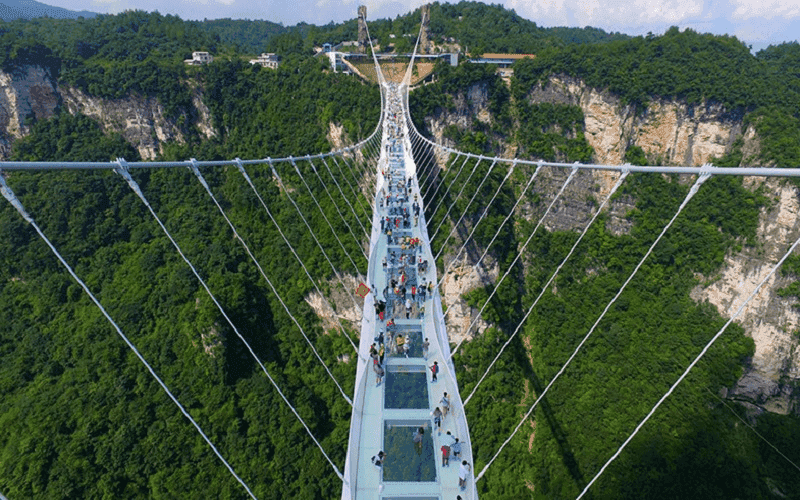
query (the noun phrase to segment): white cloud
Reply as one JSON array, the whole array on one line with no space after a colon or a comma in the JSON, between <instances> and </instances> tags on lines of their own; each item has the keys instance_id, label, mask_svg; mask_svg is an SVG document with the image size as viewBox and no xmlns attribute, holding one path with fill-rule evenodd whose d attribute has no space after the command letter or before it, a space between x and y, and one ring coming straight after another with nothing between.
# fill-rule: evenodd
<instances>
[{"instance_id":1,"label":"white cloud","mask_svg":"<svg viewBox=\"0 0 800 500\"><path fill-rule=\"evenodd\" d=\"M797 0L731 0L733 7L733 18L739 20L746 20L756 18L773 19L778 18L786 20L800 18L800 2Z\"/></svg>"},{"instance_id":2,"label":"white cloud","mask_svg":"<svg viewBox=\"0 0 800 500\"><path fill-rule=\"evenodd\" d=\"M697 17L703 13L703 2L698 0L539 0L532 2L524 0L507 0L506 5L514 9L524 17L528 17L541 24L550 26L561 25L583 26L587 25L617 29L627 26L639 26L645 24L677 24L685 20Z\"/></svg>"},{"instance_id":3,"label":"white cloud","mask_svg":"<svg viewBox=\"0 0 800 500\"><path fill-rule=\"evenodd\" d=\"M699 0L692 1L670 0L640 0L634 3L636 9L640 10L638 21L646 23L677 23L700 15L703 11L703 2Z\"/></svg>"}]
</instances>

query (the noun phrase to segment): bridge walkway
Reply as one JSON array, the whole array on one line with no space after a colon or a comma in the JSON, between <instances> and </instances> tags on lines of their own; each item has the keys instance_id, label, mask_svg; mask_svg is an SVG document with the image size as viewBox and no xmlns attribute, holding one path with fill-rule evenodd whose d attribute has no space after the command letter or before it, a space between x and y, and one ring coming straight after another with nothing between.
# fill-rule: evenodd
<instances>
[{"instance_id":1,"label":"bridge walkway","mask_svg":"<svg viewBox=\"0 0 800 500\"><path fill-rule=\"evenodd\" d=\"M370 293L366 298L349 446L342 499L456 499L459 494L463 500L477 498L471 468L473 464L470 440L445 331L434 262L425 225L424 210L403 118L399 86L387 84L387 109L375 201L368 273ZM441 447L454 445L456 437L461 444L460 458L451 455L448 466L443 466ZM443 411L442 399L447 392L451 409L441 420L440 428L434 421L433 414L436 407ZM470 465L464 491L460 486L459 476L462 460ZM387 454L379 467L372 462L381 450ZM437 380L433 382L431 366L438 366ZM371 356L371 347L385 354ZM427 338L430 347L425 351L423 344ZM375 371L385 373L380 379Z\"/></svg>"}]
</instances>

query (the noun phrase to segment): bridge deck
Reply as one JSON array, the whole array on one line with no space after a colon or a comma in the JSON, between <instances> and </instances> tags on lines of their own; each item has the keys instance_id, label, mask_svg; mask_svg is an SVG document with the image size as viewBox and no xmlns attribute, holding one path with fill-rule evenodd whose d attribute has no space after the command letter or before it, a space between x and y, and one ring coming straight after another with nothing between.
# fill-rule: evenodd
<instances>
[{"instance_id":1,"label":"bridge deck","mask_svg":"<svg viewBox=\"0 0 800 500\"><path fill-rule=\"evenodd\" d=\"M409 153L396 86L389 84L389 111L385 126L373 223L368 276L373 294L366 298L350 440L342 499L456 499L459 494L464 500L477 498L471 471L467 474L466 489L462 491L459 484L459 471L462 459L473 465L469 434L450 357L438 290L432 287L421 296L419 288L436 282L436 270L425 227L424 213L413 159ZM381 332L384 337L383 380L378 384L369 348L373 344L379 350ZM440 429L433 421L433 410L438 407L445 392L449 395L451 411L443 417ZM449 466L443 467L441 447L453 445L455 437L462 443L460 458L450 457ZM394 339L398 333L409 340L407 356ZM382 449L387 455L380 468L374 465L372 459ZM376 314L375 303L386 302L383 320ZM414 443L414 434L420 426L425 430L421 443ZM433 382L430 367L435 361L438 365L437 381ZM423 356L422 341L427 338L430 344L427 357ZM418 244L406 245L401 238L419 240ZM415 222L414 200L419 204L419 217ZM409 214L406 223L402 214L404 210Z\"/></svg>"}]
</instances>

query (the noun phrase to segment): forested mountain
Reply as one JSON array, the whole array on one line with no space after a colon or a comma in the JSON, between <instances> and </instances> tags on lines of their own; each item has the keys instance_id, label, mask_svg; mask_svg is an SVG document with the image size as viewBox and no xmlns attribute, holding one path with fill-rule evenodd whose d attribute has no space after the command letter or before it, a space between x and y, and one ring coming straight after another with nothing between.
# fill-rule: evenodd
<instances>
[{"instance_id":1,"label":"forested mountain","mask_svg":"<svg viewBox=\"0 0 800 500\"><path fill-rule=\"evenodd\" d=\"M217 36L221 42L235 46L242 52L256 54L264 52L271 38L289 31L290 29L279 24L268 21L255 20L209 19L199 22L199 26L213 36Z\"/></svg>"},{"instance_id":2,"label":"forested mountain","mask_svg":"<svg viewBox=\"0 0 800 500\"><path fill-rule=\"evenodd\" d=\"M762 146L755 156L742 155L743 126L728 154L713 161L717 165L766 164L800 166L795 137L798 132L797 43L770 48L754 56L738 39L671 30L663 36L547 49L515 64L510 90L490 68L466 65L438 71L439 81L411 93L411 112L419 129L446 140L460 150L493 155L513 149L517 157L564 161L590 161L595 153L586 138L585 101L566 102L553 83L555 77L614 95L634 116L651 114L650 101L723 106L719 113L754 126ZM579 357L579 367L566 372L511 446L493 465L480 488L481 498L574 498L696 352L725 321L709 303L699 304L691 298L699 276L719 274L725 260L743 246L771 244L756 240L760 209L775 217L768 204L775 191L747 189L740 178L718 178L704 186L658 247ZM729 331L647 426L591 490L593 498L798 498L797 470L740 422L744 407L733 409L715 393L733 385L753 355L753 341L739 328ZM688 179L639 176L627 181L617 199L632 224L625 229L610 224L611 213L594 227L525 323L524 330L500 359L467 408L477 463L486 463L598 316L599 310L613 296L689 190ZM511 334L577 236L575 231L554 230L537 233L526 251L483 314L495 326L467 345L455 357L462 392L470 393L497 350ZM527 194L528 209L519 209L492 249L501 273L510 263L565 176ZM517 168L514 186L505 185L475 237L477 251L488 244L533 170ZM750 406L749 418L758 423L758 432L784 452L800 438L798 416L760 415ZM439 181L453 189L437 191L429 204L454 205L457 215L463 212L477 187L465 180L473 161L462 168L447 169ZM556 210L595 207L599 177L588 176ZM477 177L490 176L481 193L488 197L500 187L507 171L479 163ZM440 270L463 243L463 229L442 248L442 240L433 240L434 252L444 250ZM495 288L491 285L471 291L466 298L473 307L481 307ZM633 136L625 160L644 165L649 160ZM777 292L782 296L797 296L797 283ZM797 273L794 263L784 267L785 276ZM465 225L478 225L479 209ZM440 212L429 222L434 228L442 221ZM797 381L787 378L786 387L797 387Z\"/></svg>"},{"instance_id":3,"label":"forested mountain","mask_svg":"<svg viewBox=\"0 0 800 500\"><path fill-rule=\"evenodd\" d=\"M47 17L57 19L73 19L81 17L88 18L94 17L98 14L88 11L74 11L49 5L33 0L3 0L0 4L0 20L5 21L9 21L19 19L30 19L38 17Z\"/></svg>"},{"instance_id":4,"label":"forested mountain","mask_svg":"<svg viewBox=\"0 0 800 500\"><path fill-rule=\"evenodd\" d=\"M558 47L575 44L598 43L628 39L627 35L606 32L596 28L539 27L536 23L518 16L514 11L474 1L462 1L456 4L435 2L430 7L430 26L433 43L448 50L468 50L473 54L489 52L535 53L546 47ZM207 20L199 24L209 32L219 36L221 41L237 45L243 49L257 52L265 50L311 54L313 46L319 47L325 42L336 43L357 39L357 23L354 19L343 23L316 26L303 23L286 27L262 21ZM385 52L390 46L397 53L410 53L413 49L420 23L420 10L416 10L394 18L371 19L368 11L369 30L374 42Z\"/></svg>"},{"instance_id":5,"label":"forested mountain","mask_svg":"<svg viewBox=\"0 0 800 500\"><path fill-rule=\"evenodd\" d=\"M5 200L0 208L0 492L10 498L245 498L245 494L31 229ZM754 127L761 146L754 158L734 143L717 164L767 163L798 166L800 59L797 44L786 44L752 55L737 39L672 30L660 37L632 38L591 29L541 28L498 6L433 3L431 25L437 43L456 43L473 51L535 52L538 58L519 62L509 86L487 66L439 67L436 82L411 93L412 114L419 129L434 136L432 124L445 124L441 136L462 150L566 161L591 161L596 155L582 103L543 100L554 76L569 77L614 96L642 116L654 100L719 104L736 120ZM330 151L332 128L341 127L350 142L367 137L379 118L378 88L330 71L309 53L315 44L355 39L355 20L337 25L284 27L266 22L229 21L185 22L174 16L130 12L91 19L0 22L1 68L11 78L30 66L45 67L54 87L78 89L87 96L126 103L131 94L158 100L170 122L183 132L182 140L164 140L162 159L262 158ZM260 498L337 498L342 485L136 196L117 175L105 172L3 173L39 224ZM704 186L625 292L576 362L478 485L482 498L573 498L724 319L712 305L691 298L700 276L715 276L729 255L743 248L764 249L758 238L759 217L773 208L776 193L731 179L713 179ZM767 413L717 397L746 370L755 346L742 328L733 326L592 490L592 498L800 498L798 471L736 417L740 416L797 464L800 427L797 416ZM623 281L686 194L690 181L674 176L634 176L622 186L613 212L601 217L467 407L477 470L490 458ZM154 207L335 462L343 465L351 412L190 171L174 169L133 172ZM202 172L345 390L351 391L355 373L349 344L341 332L327 330L306 300L313 289L240 173L232 168ZM459 383L465 395L473 388L578 234L559 226L538 232L484 314L491 327L455 354ZM32 104L12 144L14 160L136 160L139 151L105 124L79 114L55 97L51 114ZM468 210L467 225L475 225L490 196L501 188L474 240L485 249L533 172L520 166L504 185L505 170L484 163L465 167L486 180L471 209L467 204L478 185L445 168L436 181L454 184L450 194L438 193L428 204L455 203L454 214ZM319 213L293 167L277 168L288 189L282 192L269 170L250 170L261 196L327 293L333 276L287 197L289 192L306 213ZM561 177L542 177L489 250L492 262L509 266ZM391 34L417 34L419 12L369 24L379 41ZM585 178L569 195L572 206L597 206L597 179ZM320 230L321 241L343 275L357 275L329 230ZM248 65L246 57L272 48L285 57L277 72ZM320 183L334 180L302 169L326 212L336 212ZM189 68L181 62L198 49L212 51L215 63ZM459 237L434 241L434 251L444 248L439 270L460 243ZM624 150L627 161L646 163L650 152L632 142ZM473 289L464 298L475 307L484 304L494 285ZM456 220L437 213L429 221L448 229ZM788 280L800 270L795 257L784 269ZM800 295L797 283L780 292L788 299ZM335 232L346 233L344 222L334 216ZM349 238L346 249L356 254L359 242ZM364 180L347 173L353 186Z\"/></svg>"},{"instance_id":6,"label":"forested mountain","mask_svg":"<svg viewBox=\"0 0 800 500\"><path fill-rule=\"evenodd\" d=\"M10 498L199 498L245 498L246 494L230 475L30 228L7 202L0 207L1 247L0 303L5 317L0 330L0 492ZM107 172L3 173L8 182L67 259L97 294L109 312L260 498L325 498L341 488L338 479L279 396L137 198L118 176ZM346 76L331 74L319 59L287 59L276 72L248 65L231 46L231 57L205 67L187 69L182 60L201 48L219 55L222 43L193 24L169 16L130 12L91 20L59 21L48 19L3 24L4 69L13 81L14 71L35 64L45 65L59 87L76 86L89 96L113 100L140 93L161 101L169 119L184 126L186 141L166 146L165 157L264 157L330 150L327 135L333 122L354 140L366 137L378 122L380 100L376 89ZM347 446L350 411L296 329L192 174L182 169L133 173L153 205L243 334L335 462L342 465ZM353 350L341 331L323 335L318 319L304 299L312 288L251 190L234 171L203 172L274 283L342 385L352 391L355 364L346 362ZM14 142L12 158L23 160L137 160L138 153L117 134L103 133L97 122L58 106L51 117L40 115L33 95L32 115L24 116L28 136ZM297 212L264 171L250 171L259 192L317 280L329 280L312 236L298 227ZM204 89L215 133L209 141L191 126L195 109L188 78ZM342 274L357 275L333 238L331 233L318 235ZM294 200L307 214L316 210L309 193L294 192ZM277 167L287 187L304 187L294 171ZM332 200L317 196L325 210L332 211ZM333 221L338 232L348 230L341 219ZM357 253L358 242L350 238L348 251ZM321 180L308 179L319 195Z\"/></svg>"},{"instance_id":7,"label":"forested mountain","mask_svg":"<svg viewBox=\"0 0 800 500\"><path fill-rule=\"evenodd\" d=\"M800 45L796 42L772 46L753 55L747 46L735 38L696 33L690 30L682 32L673 27L662 36L639 37L626 41L618 41L607 44L575 45L559 49L547 49L537 54L537 58L521 60L516 66L516 87L519 97L523 97L535 83L543 81L551 75L568 75L579 78L591 87L605 89L644 112L647 102L655 97L674 99L689 103L721 104L727 113L744 117L744 122L753 124L762 140L760 157L746 160L783 166L800 165L800 115Z\"/></svg>"}]
</instances>

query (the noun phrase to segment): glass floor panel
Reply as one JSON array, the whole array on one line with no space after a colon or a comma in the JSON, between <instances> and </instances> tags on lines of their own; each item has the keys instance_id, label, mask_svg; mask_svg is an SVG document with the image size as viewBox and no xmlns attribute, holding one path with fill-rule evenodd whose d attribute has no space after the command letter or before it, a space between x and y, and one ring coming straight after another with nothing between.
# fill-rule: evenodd
<instances>
[{"instance_id":1,"label":"glass floor panel","mask_svg":"<svg viewBox=\"0 0 800 500\"><path fill-rule=\"evenodd\" d=\"M436 465L432 435L432 430L428 422L396 422L386 421L384 425L384 449L387 455L383 467L383 480L387 482L436 482ZM419 426L424 428L424 435L421 443L413 443L413 437Z\"/></svg>"},{"instance_id":2,"label":"glass floor panel","mask_svg":"<svg viewBox=\"0 0 800 500\"><path fill-rule=\"evenodd\" d=\"M388 365L386 379L384 383L384 409L426 409L430 407L428 394L426 366L401 366Z\"/></svg>"},{"instance_id":3,"label":"glass floor panel","mask_svg":"<svg viewBox=\"0 0 800 500\"><path fill-rule=\"evenodd\" d=\"M395 343L393 339L390 342L387 338L388 348L387 353L389 357L397 358L401 357L418 358L423 358L422 346L423 340L422 333L419 326L415 326L411 328L404 328L398 325L390 329L390 333L395 336L399 333L405 336L407 334L409 337L409 344L408 356L406 356L396 353Z\"/></svg>"}]
</instances>

